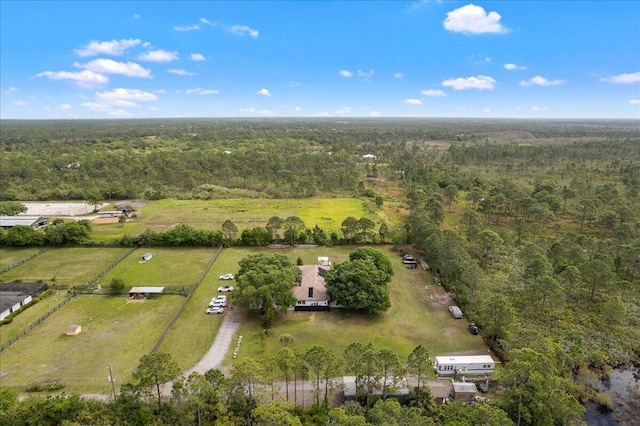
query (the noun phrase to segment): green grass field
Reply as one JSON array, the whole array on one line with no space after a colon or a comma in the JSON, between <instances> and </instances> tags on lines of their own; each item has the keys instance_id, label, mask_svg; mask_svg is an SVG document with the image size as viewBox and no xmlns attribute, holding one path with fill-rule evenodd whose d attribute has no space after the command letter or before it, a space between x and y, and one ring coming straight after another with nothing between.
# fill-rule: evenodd
<instances>
[{"instance_id":1,"label":"green grass field","mask_svg":"<svg viewBox=\"0 0 640 426\"><path fill-rule=\"evenodd\" d=\"M382 220L392 222L397 219L395 214L379 210L374 213L368 213L360 199L352 198L273 199L251 198L239 198L237 199L206 200L186 200L168 199L148 202L146 206L139 209L137 217L129 220L124 226L118 223L93 225L92 237L98 241L105 241L125 235L123 234L137 235L148 229L159 231L165 231L177 223L188 224L200 229L220 229L223 222L230 218L240 230L249 227L264 226L270 217L277 216L284 218L291 216L299 216L310 229L316 225L329 232L339 232L343 220L350 216L358 218L368 217L378 223ZM105 210L113 209L112 205L105 208Z\"/></svg>"},{"instance_id":2,"label":"green grass field","mask_svg":"<svg viewBox=\"0 0 640 426\"><path fill-rule=\"evenodd\" d=\"M108 366L112 367L117 386L127 382L142 356L148 353L170 319L185 297L168 295L139 302L131 302L126 296L114 297L92 296L87 295L76 297L0 354L3 359L0 368L0 386L23 390L26 385L38 381L60 379L66 384L65 393L108 393L111 385L107 382ZM82 325L82 332L76 336L64 336L65 329L72 324ZM4 334L4 326L0 329Z\"/></svg>"},{"instance_id":3,"label":"green grass field","mask_svg":"<svg viewBox=\"0 0 640 426\"><path fill-rule=\"evenodd\" d=\"M50 284L80 286L85 284L127 252L127 248L53 248L25 263L0 275L0 279L5 282L19 280L23 282L36 282L40 281Z\"/></svg>"},{"instance_id":4,"label":"green grass field","mask_svg":"<svg viewBox=\"0 0 640 426\"><path fill-rule=\"evenodd\" d=\"M238 333L243 337L238 359L245 357L260 358L276 352L282 348L277 338L284 333L294 336L293 346L305 350L315 345L331 349L338 357L350 343L357 342L367 345L371 341L376 349L387 348L395 351L403 362L416 346L420 344L428 348L432 356L459 353L484 351L485 347L480 336L473 336L467 331L467 321L453 319L449 312L446 294L442 288L434 284L431 274L421 269L409 270L405 268L398 253L388 248L375 247L389 256L393 263L395 274L389 286L392 306L384 315L372 316L347 312L335 309L330 312L288 312L279 318L266 341L262 340L260 322L257 314L253 313ZM284 250L278 251L294 260L300 255L306 263L315 263L317 256L328 255L334 263L346 260L352 248L330 248ZM230 367L233 361L230 353L226 353L225 366Z\"/></svg>"},{"instance_id":5,"label":"green grass field","mask_svg":"<svg viewBox=\"0 0 640 426\"><path fill-rule=\"evenodd\" d=\"M16 247L5 247L0 249L0 268L8 266L27 258L32 255L37 253L42 249L37 247L20 248Z\"/></svg>"},{"instance_id":6,"label":"green grass field","mask_svg":"<svg viewBox=\"0 0 640 426\"><path fill-rule=\"evenodd\" d=\"M196 282L217 249L213 248L140 248L131 254L98 280L96 284L104 286L111 282L112 278L121 278L125 283L126 290L133 286L175 286L190 285ZM141 255L150 251L154 257L147 262L140 262Z\"/></svg>"}]
</instances>

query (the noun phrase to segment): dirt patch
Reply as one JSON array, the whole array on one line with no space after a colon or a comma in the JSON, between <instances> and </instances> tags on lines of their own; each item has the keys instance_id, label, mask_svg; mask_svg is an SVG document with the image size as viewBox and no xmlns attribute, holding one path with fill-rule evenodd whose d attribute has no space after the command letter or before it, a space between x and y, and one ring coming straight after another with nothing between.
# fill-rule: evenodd
<instances>
[{"instance_id":1,"label":"dirt patch","mask_svg":"<svg viewBox=\"0 0 640 426\"><path fill-rule=\"evenodd\" d=\"M316 312L314 312L310 315L309 320L311 323L315 322L316 318Z\"/></svg>"},{"instance_id":2,"label":"dirt patch","mask_svg":"<svg viewBox=\"0 0 640 426\"><path fill-rule=\"evenodd\" d=\"M108 224L117 223L119 222L119 218L114 218L97 218L92 221L92 223L97 224Z\"/></svg>"},{"instance_id":3,"label":"dirt patch","mask_svg":"<svg viewBox=\"0 0 640 426\"><path fill-rule=\"evenodd\" d=\"M127 298L126 301L127 305L129 303L142 303L146 301L146 299L145 298L133 299Z\"/></svg>"},{"instance_id":4,"label":"dirt patch","mask_svg":"<svg viewBox=\"0 0 640 426\"><path fill-rule=\"evenodd\" d=\"M26 215L43 216L77 216L91 214L94 210L94 206L84 202L25 202L21 203L27 207ZM108 205L108 203L103 203L96 207L99 209Z\"/></svg>"}]
</instances>

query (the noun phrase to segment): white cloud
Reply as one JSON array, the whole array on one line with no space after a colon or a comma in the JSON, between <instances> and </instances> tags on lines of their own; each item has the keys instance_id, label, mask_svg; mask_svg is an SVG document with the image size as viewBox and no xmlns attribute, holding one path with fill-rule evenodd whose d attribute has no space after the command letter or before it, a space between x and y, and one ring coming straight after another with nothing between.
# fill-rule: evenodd
<instances>
[{"instance_id":1,"label":"white cloud","mask_svg":"<svg viewBox=\"0 0 640 426\"><path fill-rule=\"evenodd\" d=\"M508 70L527 70L527 67L522 65L518 65L511 63L506 63L508 64L504 64L504 68Z\"/></svg>"},{"instance_id":2,"label":"white cloud","mask_svg":"<svg viewBox=\"0 0 640 426\"><path fill-rule=\"evenodd\" d=\"M530 110L535 111L548 111L548 107L544 107L534 106L530 108L532 109Z\"/></svg>"},{"instance_id":3,"label":"white cloud","mask_svg":"<svg viewBox=\"0 0 640 426\"><path fill-rule=\"evenodd\" d=\"M110 110L111 106L103 103L89 102L79 104L82 106L90 109L94 111L103 111Z\"/></svg>"},{"instance_id":4,"label":"white cloud","mask_svg":"<svg viewBox=\"0 0 640 426\"><path fill-rule=\"evenodd\" d=\"M182 32L186 32L195 30L199 30L201 28L196 24L192 24L194 25L184 26L175 26L172 28L176 31Z\"/></svg>"},{"instance_id":5,"label":"white cloud","mask_svg":"<svg viewBox=\"0 0 640 426\"><path fill-rule=\"evenodd\" d=\"M421 105L422 103L422 101L418 99L409 98L404 100L405 103L411 105Z\"/></svg>"},{"instance_id":6,"label":"white cloud","mask_svg":"<svg viewBox=\"0 0 640 426\"><path fill-rule=\"evenodd\" d=\"M257 111L252 107L248 107L250 108L239 108L239 110L238 111L242 113L254 113Z\"/></svg>"},{"instance_id":7,"label":"white cloud","mask_svg":"<svg viewBox=\"0 0 640 426\"><path fill-rule=\"evenodd\" d=\"M219 90L215 89L211 89L193 88L195 89L190 89L186 90L185 94L191 94L208 95L219 94Z\"/></svg>"},{"instance_id":8,"label":"white cloud","mask_svg":"<svg viewBox=\"0 0 640 426\"><path fill-rule=\"evenodd\" d=\"M74 63L75 67L87 69L96 73L113 74L118 74L133 77L138 77L147 78L151 77L151 71L136 63L130 62L125 63L116 61L109 59L96 59L84 64Z\"/></svg>"},{"instance_id":9,"label":"white cloud","mask_svg":"<svg viewBox=\"0 0 640 426\"><path fill-rule=\"evenodd\" d=\"M82 57L95 56L102 54L116 56L120 56L128 49L141 43L140 39L123 39L119 40L103 41L101 42L93 40L85 47L81 49L76 49L74 50L77 55Z\"/></svg>"},{"instance_id":10,"label":"white cloud","mask_svg":"<svg viewBox=\"0 0 640 426\"><path fill-rule=\"evenodd\" d=\"M133 19L138 20L140 17L140 15L138 14L134 14L133 17Z\"/></svg>"},{"instance_id":11,"label":"white cloud","mask_svg":"<svg viewBox=\"0 0 640 426\"><path fill-rule=\"evenodd\" d=\"M174 51L175 52L170 52L162 50L152 50L138 56L139 61L140 60L154 62L170 62L178 59L178 53Z\"/></svg>"},{"instance_id":12,"label":"white cloud","mask_svg":"<svg viewBox=\"0 0 640 426\"><path fill-rule=\"evenodd\" d=\"M72 109L72 106L69 104L60 104L60 109L64 110L68 110Z\"/></svg>"},{"instance_id":13,"label":"white cloud","mask_svg":"<svg viewBox=\"0 0 640 426\"><path fill-rule=\"evenodd\" d=\"M468 34L499 33L504 33L508 30L500 24L501 15L494 11L487 13L482 7L470 4L454 10L447 13L447 17L444 22L444 28L450 31Z\"/></svg>"},{"instance_id":14,"label":"white cloud","mask_svg":"<svg viewBox=\"0 0 640 426\"><path fill-rule=\"evenodd\" d=\"M346 77L352 77L353 75L353 73L349 71L345 70L340 70L339 73L341 76Z\"/></svg>"},{"instance_id":15,"label":"white cloud","mask_svg":"<svg viewBox=\"0 0 640 426\"><path fill-rule=\"evenodd\" d=\"M263 88L257 92L259 94L263 96L271 97L271 94L268 89Z\"/></svg>"},{"instance_id":16,"label":"white cloud","mask_svg":"<svg viewBox=\"0 0 640 426\"><path fill-rule=\"evenodd\" d=\"M259 113L260 115L269 116L275 115L275 113L273 111L269 110L261 110Z\"/></svg>"},{"instance_id":17,"label":"white cloud","mask_svg":"<svg viewBox=\"0 0 640 426\"><path fill-rule=\"evenodd\" d=\"M601 81L609 82L617 84L626 84L640 82L640 72L635 72L633 73L621 74L614 76L606 78L601 78Z\"/></svg>"},{"instance_id":18,"label":"white cloud","mask_svg":"<svg viewBox=\"0 0 640 426\"><path fill-rule=\"evenodd\" d=\"M558 79L554 80L549 80L544 77L540 76L536 76L526 81L520 81L520 86L530 86L534 85L541 86L554 86L564 84L565 80Z\"/></svg>"},{"instance_id":19,"label":"white cloud","mask_svg":"<svg viewBox=\"0 0 640 426\"><path fill-rule=\"evenodd\" d=\"M496 82L492 77L481 75L466 78L462 78L450 79L443 81L442 85L447 87L451 87L455 90L466 90L470 89L485 90L489 90L493 89Z\"/></svg>"},{"instance_id":20,"label":"white cloud","mask_svg":"<svg viewBox=\"0 0 640 426\"><path fill-rule=\"evenodd\" d=\"M290 83L289 81L288 87L292 87L290 88L296 87L300 87L301 85L301 83L293 81L291 81Z\"/></svg>"},{"instance_id":21,"label":"white cloud","mask_svg":"<svg viewBox=\"0 0 640 426\"><path fill-rule=\"evenodd\" d=\"M87 88L91 88L103 86L109 82L109 78L107 76L88 70L84 70L79 72L68 72L64 71L56 72L48 71L42 72L36 75L38 77L47 77L53 80L72 80L80 87Z\"/></svg>"},{"instance_id":22,"label":"white cloud","mask_svg":"<svg viewBox=\"0 0 640 426\"><path fill-rule=\"evenodd\" d=\"M344 107L342 108L333 112L336 114L346 114L350 113L350 108L346 107Z\"/></svg>"},{"instance_id":23,"label":"white cloud","mask_svg":"<svg viewBox=\"0 0 640 426\"><path fill-rule=\"evenodd\" d=\"M444 92L440 90L427 89L429 90L425 90L421 91L422 94L426 96L431 96L435 97L440 96L446 96L448 95Z\"/></svg>"},{"instance_id":24,"label":"white cloud","mask_svg":"<svg viewBox=\"0 0 640 426\"><path fill-rule=\"evenodd\" d=\"M396 72L395 74L394 72L394 78L398 79L402 79L404 76L404 74L400 72Z\"/></svg>"},{"instance_id":25,"label":"white cloud","mask_svg":"<svg viewBox=\"0 0 640 426\"><path fill-rule=\"evenodd\" d=\"M193 72L189 72L183 69L169 69L168 72L174 74L184 76L192 76L197 75L197 74Z\"/></svg>"},{"instance_id":26,"label":"white cloud","mask_svg":"<svg viewBox=\"0 0 640 426\"><path fill-rule=\"evenodd\" d=\"M108 103L117 103L121 101L140 102L150 102L159 100L155 94L135 89L118 88L108 92L99 92L95 94L98 99Z\"/></svg>"},{"instance_id":27,"label":"white cloud","mask_svg":"<svg viewBox=\"0 0 640 426\"><path fill-rule=\"evenodd\" d=\"M8 89L4 90L5 89L0 89L0 93L5 93L9 94L10 93L14 93L18 91L19 90L15 87L9 87Z\"/></svg>"},{"instance_id":28,"label":"white cloud","mask_svg":"<svg viewBox=\"0 0 640 426\"><path fill-rule=\"evenodd\" d=\"M303 110L301 107L297 106L295 107L295 111L299 112Z\"/></svg>"},{"instance_id":29,"label":"white cloud","mask_svg":"<svg viewBox=\"0 0 640 426\"><path fill-rule=\"evenodd\" d=\"M371 111L369 114L369 116L374 117L378 117L382 116L382 113L378 111Z\"/></svg>"},{"instance_id":30,"label":"white cloud","mask_svg":"<svg viewBox=\"0 0 640 426\"><path fill-rule=\"evenodd\" d=\"M631 99L630 101L629 99L629 104L635 105L640 104L640 99Z\"/></svg>"},{"instance_id":31,"label":"white cloud","mask_svg":"<svg viewBox=\"0 0 640 426\"><path fill-rule=\"evenodd\" d=\"M232 26L231 26L229 31L234 34L240 36L248 35L252 37L252 38L256 38L259 36L259 32L256 30L250 28L250 27L243 25L234 25Z\"/></svg>"},{"instance_id":32,"label":"white cloud","mask_svg":"<svg viewBox=\"0 0 640 426\"><path fill-rule=\"evenodd\" d=\"M365 78L369 78L373 76L374 74L374 70L370 70L368 73L360 70L358 70L358 77Z\"/></svg>"},{"instance_id":33,"label":"white cloud","mask_svg":"<svg viewBox=\"0 0 640 426\"><path fill-rule=\"evenodd\" d=\"M487 108L483 109L483 112L488 113L492 112L491 111L491 109L490 108Z\"/></svg>"},{"instance_id":34,"label":"white cloud","mask_svg":"<svg viewBox=\"0 0 640 426\"><path fill-rule=\"evenodd\" d=\"M204 61L206 60L204 56L202 54L198 53L192 53L190 56L190 60L195 61Z\"/></svg>"},{"instance_id":35,"label":"white cloud","mask_svg":"<svg viewBox=\"0 0 640 426\"><path fill-rule=\"evenodd\" d=\"M18 106L26 106L28 103L25 101L20 100L18 101L13 102L13 105Z\"/></svg>"},{"instance_id":36,"label":"white cloud","mask_svg":"<svg viewBox=\"0 0 640 426\"><path fill-rule=\"evenodd\" d=\"M198 20L202 23L203 23L210 26L215 26L217 25L207 20L207 19L203 17Z\"/></svg>"}]
</instances>

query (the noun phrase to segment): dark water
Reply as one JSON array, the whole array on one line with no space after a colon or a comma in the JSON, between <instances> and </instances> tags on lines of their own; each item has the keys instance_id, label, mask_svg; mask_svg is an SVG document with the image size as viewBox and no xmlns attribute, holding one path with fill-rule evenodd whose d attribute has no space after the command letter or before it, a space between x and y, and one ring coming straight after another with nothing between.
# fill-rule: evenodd
<instances>
[{"instance_id":1,"label":"dark water","mask_svg":"<svg viewBox=\"0 0 640 426\"><path fill-rule=\"evenodd\" d=\"M583 420L590 426L599 426L640 425L640 410L636 400L640 393L640 371L636 369L621 370L615 369L610 373L610 379L602 382L600 392L605 392L611 397L613 412L601 413L596 403L590 403L586 405L586 412Z\"/></svg>"}]
</instances>

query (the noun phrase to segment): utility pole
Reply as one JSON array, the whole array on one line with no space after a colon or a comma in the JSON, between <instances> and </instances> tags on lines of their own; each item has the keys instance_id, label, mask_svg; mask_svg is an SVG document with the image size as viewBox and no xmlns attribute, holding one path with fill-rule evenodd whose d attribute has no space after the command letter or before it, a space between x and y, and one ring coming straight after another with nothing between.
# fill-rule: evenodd
<instances>
[{"instance_id":1,"label":"utility pole","mask_svg":"<svg viewBox=\"0 0 640 426\"><path fill-rule=\"evenodd\" d=\"M109 371L109 375L108 380L111 384L113 396L114 402L116 398L115 384L114 386L115 379L113 377L112 371L112 367L110 366L108 367Z\"/></svg>"}]
</instances>

